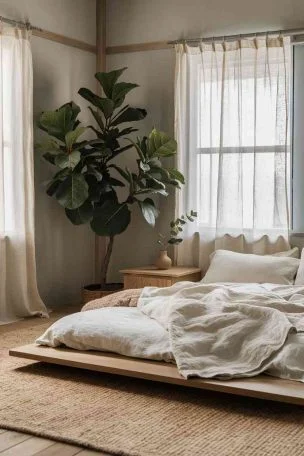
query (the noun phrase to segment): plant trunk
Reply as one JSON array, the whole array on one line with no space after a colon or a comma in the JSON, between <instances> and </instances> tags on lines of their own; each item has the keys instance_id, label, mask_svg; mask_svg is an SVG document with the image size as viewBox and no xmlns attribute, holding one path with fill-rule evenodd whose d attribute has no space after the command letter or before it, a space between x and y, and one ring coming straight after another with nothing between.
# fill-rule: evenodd
<instances>
[{"instance_id":1,"label":"plant trunk","mask_svg":"<svg viewBox=\"0 0 304 456\"><path fill-rule=\"evenodd\" d=\"M103 263L102 261L101 270L101 275L100 280L101 288L106 285L107 281L107 275L109 264L111 258L113 247L114 240L114 236L110 236L109 241L107 248L105 257Z\"/></svg>"}]
</instances>

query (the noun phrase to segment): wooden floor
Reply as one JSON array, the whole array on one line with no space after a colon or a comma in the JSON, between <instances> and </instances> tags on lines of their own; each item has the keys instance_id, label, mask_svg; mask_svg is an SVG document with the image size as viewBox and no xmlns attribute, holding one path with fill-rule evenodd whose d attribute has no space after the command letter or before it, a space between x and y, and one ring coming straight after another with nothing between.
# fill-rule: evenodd
<instances>
[{"instance_id":1,"label":"wooden floor","mask_svg":"<svg viewBox=\"0 0 304 456\"><path fill-rule=\"evenodd\" d=\"M93 456L101 455L108 456L108 454L84 449L76 446L69 445L38 437L33 436L26 434L13 431L7 431L0 428L0 455L3 456L72 456L76 455L79 456Z\"/></svg>"}]
</instances>

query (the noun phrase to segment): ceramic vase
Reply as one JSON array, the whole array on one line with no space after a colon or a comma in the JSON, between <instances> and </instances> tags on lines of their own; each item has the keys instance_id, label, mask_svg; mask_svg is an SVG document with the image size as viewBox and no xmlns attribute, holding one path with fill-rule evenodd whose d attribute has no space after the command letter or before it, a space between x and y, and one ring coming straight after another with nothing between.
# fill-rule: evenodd
<instances>
[{"instance_id":1,"label":"ceramic vase","mask_svg":"<svg viewBox=\"0 0 304 456\"><path fill-rule=\"evenodd\" d=\"M159 269L165 270L171 268L172 264L172 261L168 255L166 250L161 250L157 259L155 263L155 266Z\"/></svg>"}]
</instances>

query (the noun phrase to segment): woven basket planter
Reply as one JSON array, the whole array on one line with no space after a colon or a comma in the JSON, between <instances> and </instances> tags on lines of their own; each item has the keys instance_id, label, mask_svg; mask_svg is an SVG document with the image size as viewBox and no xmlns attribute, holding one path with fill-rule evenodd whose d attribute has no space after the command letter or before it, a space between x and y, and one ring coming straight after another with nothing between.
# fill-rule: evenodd
<instances>
[{"instance_id":1,"label":"woven basket planter","mask_svg":"<svg viewBox=\"0 0 304 456\"><path fill-rule=\"evenodd\" d=\"M111 284L107 284L105 289L100 289L100 285L98 284L94 284L86 286L82 288L82 303L83 305L93 300L98 299L122 290L123 288L123 284L121 283L109 283Z\"/></svg>"}]
</instances>

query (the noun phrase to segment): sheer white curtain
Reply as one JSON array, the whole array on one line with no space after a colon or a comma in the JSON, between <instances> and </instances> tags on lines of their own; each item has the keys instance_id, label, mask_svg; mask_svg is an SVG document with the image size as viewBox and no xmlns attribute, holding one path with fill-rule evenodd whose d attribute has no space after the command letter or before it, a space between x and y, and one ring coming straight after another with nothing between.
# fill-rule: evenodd
<instances>
[{"instance_id":1,"label":"sheer white curtain","mask_svg":"<svg viewBox=\"0 0 304 456\"><path fill-rule=\"evenodd\" d=\"M264 37L252 39L242 39L231 42L201 44L196 47L177 45L176 50L175 119L176 138L178 142L178 167L185 174L186 184L182 191L177 193L177 215L193 209L198 211L198 221L188 227L185 240L177 249L178 264L199 264L204 270L208 266L210 252L220 248L244 252L263 254L288 249L290 160L288 107L289 98L290 39L286 37Z\"/></svg>"},{"instance_id":2,"label":"sheer white curtain","mask_svg":"<svg viewBox=\"0 0 304 456\"><path fill-rule=\"evenodd\" d=\"M1 27L0 32L0 325L23 317L37 314L47 315L46 309L40 298L37 290L34 240L34 187L33 164L33 114L32 110L33 88L32 59L28 31Z\"/></svg>"}]
</instances>

